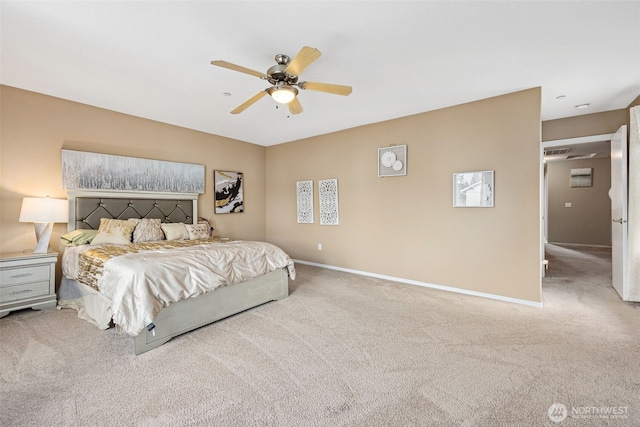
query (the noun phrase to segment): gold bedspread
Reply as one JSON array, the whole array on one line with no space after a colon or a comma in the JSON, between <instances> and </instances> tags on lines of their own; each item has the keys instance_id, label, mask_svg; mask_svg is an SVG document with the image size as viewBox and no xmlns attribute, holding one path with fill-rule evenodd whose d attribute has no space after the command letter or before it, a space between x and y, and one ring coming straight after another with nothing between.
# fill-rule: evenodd
<instances>
[{"instance_id":1,"label":"gold bedspread","mask_svg":"<svg viewBox=\"0 0 640 427\"><path fill-rule=\"evenodd\" d=\"M223 243L220 239L213 238L202 240L167 240L152 242L134 243L126 245L99 245L80 253L78 260L78 275L77 280L81 283L91 287L99 292L98 279L103 275L104 263L114 257L127 254L173 249L196 246L208 243Z\"/></svg>"}]
</instances>

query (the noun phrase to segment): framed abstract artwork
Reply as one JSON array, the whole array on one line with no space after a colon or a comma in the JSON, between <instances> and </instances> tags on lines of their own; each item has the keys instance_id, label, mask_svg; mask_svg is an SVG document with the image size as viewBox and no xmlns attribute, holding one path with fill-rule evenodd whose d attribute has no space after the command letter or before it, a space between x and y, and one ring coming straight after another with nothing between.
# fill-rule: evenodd
<instances>
[{"instance_id":1,"label":"framed abstract artwork","mask_svg":"<svg viewBox=\"0 0 640 427\"><path fill-rule=\"evenodd\" d=\"M215 203L215 214L240 213L244 211L243 178L243 173L239 172L222 171L214 170L214 177Z\"/></svg>"},{"instance_id":2,"label":"framed abstract artwork","mask_svg":"<svg viewBox=\"0 0 640 427\"><path fill-rule=\"evenodd\" d=\"M572 168L570 172L570 187L592 187L592 180L593 168Z\"/></svg>"},{"instance_id":3,"label":"framed abstract artwork","mask_svg":"<svg viewBox=\"0 0 640 427\"><path fill-rule=\"evenodd\" d=\"M494 171L479 171L475 172L453 173L453 207L494 207Z\"/></svg>"}]
</instances>

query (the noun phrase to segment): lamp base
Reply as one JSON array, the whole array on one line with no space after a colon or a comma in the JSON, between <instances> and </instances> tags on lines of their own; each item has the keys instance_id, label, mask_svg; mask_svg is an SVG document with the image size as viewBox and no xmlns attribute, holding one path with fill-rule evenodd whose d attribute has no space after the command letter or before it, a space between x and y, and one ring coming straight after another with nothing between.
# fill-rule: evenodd
<instances>
[{"instance_id":1,"label":"lamp base","mask_svg":"<svg viewBox=\"0 0 640 427\"><path fill-rule=\"evenodd\" d=\"M34 223L35 232L36 234L37 242L36 246L33 251L34 254L43 254L48 252L49 248L49 244L52 232L53 224L52 222L50 223Z\"/></svg>"}]
</instances>

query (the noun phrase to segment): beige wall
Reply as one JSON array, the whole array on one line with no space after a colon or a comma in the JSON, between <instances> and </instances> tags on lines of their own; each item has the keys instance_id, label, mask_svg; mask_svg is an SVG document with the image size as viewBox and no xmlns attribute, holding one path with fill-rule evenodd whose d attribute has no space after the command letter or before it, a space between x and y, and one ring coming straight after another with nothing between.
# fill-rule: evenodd
<instances>
[{"instance_id":1,"label":"beige wall","mask_svg":"<svg viewBox=\"0 0 640 427\"><path fill-rule=\"evenodd\" d=\"M292 257L307 261L537 302L541 300L540 260L541 256L540 219L540 89L536 88L503 96L267 148L267 239L283 247ZM452 208L452 173L475 170L495 170L495 208ZM320 226L318 220L318 179L338 178L339 188L340 226ZM408 144L408 175L404 177L377 178L377 149L392 144ZM296 182L300 180L314 180L316 224L296 224ZM323 251L317 251L317 243L323 243Z\"/></svg>"},{"instance_id":2,"label":"beige wall","mask_svg":"<svg viewBox=\"0 0 640 427\"><path fill-rule=\"evenodd\" d=\"M619 109L610 111L547 121L542 122L542 141L552 141L556 140L614 133L623 125L628 123L629 118L628 109Z\"/></svg>"},{"instance_id":3,"label":"beige wall","mask_svg":"<svg viewBox=\"0 0 640 427\"><path fill-rule=\"evenodd\" d=\"M608 194L611 182L611 159L608 157L582 160L560 161L555 161L547 163L548 193L548 241L556 243L568 243L611 246L611 206ZM572 168L593 168L592 187L570 188L570 172ZM572 203L570 208L565 208L565 203Z\"/></svg>"},{"instance_id":4,"label":"beige wall","mask_svg":"<svg viewBox=\"0 0 640 427\"><path fill-rule=\"evenodd\" d=\"M0 86L1 129L0 134L0 195L1 199L0 218L0 252L17 252L35 247L35 236L32 224L18 222L22 198L27 196L67 198L61 182L61 148L188 163L204 164L206 172L205 193L199 197L200 215L210 219L220 235L243 239L265 240L265 164L266 148L260 146L109 111L5 86ZM213 215L213 171L217 169L245 172L246 212L239 214ZM66 231L66 224L55 224L52 248L58 250L58 236Z\"/></svg>"}]
</instances>

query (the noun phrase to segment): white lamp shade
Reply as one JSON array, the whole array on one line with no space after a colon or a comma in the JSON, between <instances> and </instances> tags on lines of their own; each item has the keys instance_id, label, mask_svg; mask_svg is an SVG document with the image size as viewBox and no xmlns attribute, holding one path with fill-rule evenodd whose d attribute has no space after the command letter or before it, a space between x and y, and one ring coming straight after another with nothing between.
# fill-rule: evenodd
<instances>
[{"instance_id":1,"label":"white lamp shade","mask_svg":"<svg viewBox=\"0 0 640 427\"><path fill-rule=\"evenodd\" d=\"M21 222L33 222L37 240L36 246L32 252L38 254L48 252L51 235L54 222L64 223L68 222L68 201L63 199L39 198L34 198L28 197L23 199L19 220Z\"/></svg>"},{"instance_id":2,"label":"white lamp shade","mask_svg":"<svg viewBox=\"0 0 640 427\"><path fill-rule=\"evenodd\" d=\"M37 198L27 197L23 199L19 220L21 222L48 223L67 223L69 216L68 203L66 199Z\"/></svg>"}]
</instances>

